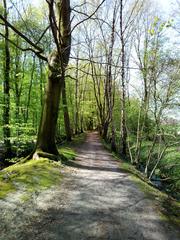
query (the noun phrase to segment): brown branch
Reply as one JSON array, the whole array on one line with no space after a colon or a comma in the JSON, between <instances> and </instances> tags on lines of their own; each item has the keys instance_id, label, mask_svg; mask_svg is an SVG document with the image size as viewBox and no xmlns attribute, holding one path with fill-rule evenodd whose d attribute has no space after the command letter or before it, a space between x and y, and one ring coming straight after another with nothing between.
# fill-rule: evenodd
<instances>
[{"instance_id":1,"label":"brown branch","mask_svg":"<svg viewBox=\"0 0 180 240\"><path fill-rule=\"evenodd\" d=\"M50 28L50 25L48 25L40 37L36 43L37 44L41 41L44 36L49 28Z\"/></svg>"},{"instance_id":2,"label":"brown branch","mask_svg":"<svg viewBox=\"0 0 180 240\"><path fill-rule=\"evenodd\" d=\"M9 41L13 46L14 44L14 46L22 51L30 51L36 54L36 56L37 56L41 59L47 62L47 57L43 55L38 51L37 51L32 48L22 48L17 44L5 36L4 34L0 33L0 37L1 36L5 39Z\"/></svg>"},{"instance_id":3,"label":"brown branch","mask_svg":"<svg viewBox=\"0 0 180 240\"><path fill-rule=\"evenodd\" d=\"M84 22L90 19L91 17L92 19L92 17L99 9L105 1L106 0L103 0L98 6L94 12L86 18L76 24L75 25L72 29L71 32L72 33L76 27L83 23Z\"/></svg>"},{"instance_id":4,"label":"brown branch","mask_svg":"<svg viewBox=\"0 0 180 240\"><path fill-rule=\"evenodd\" d=\"M90 59L86 58L82 58L78 57L79 60L88 62L96 64L108 65L108 63L106 62L98 62L91 59L93 58ZM124 66L125 69L130 69L139 70L139 68L133 67ZM118 65L112 64L110 65L117 68L121 68L123 67ZM73 59L77 60L77 57L70 56L71 59Z\"/></svg>"},{"instance_id":5,"label":"brown branch","mask_svg":"<svg viewBox=\"0 0 180 240\"><path fill-rule=\"evenodd\" d=\"M58 30L58 26L57 25L55 16L54 11L54 6L53 8L54 2L54 0L51 1L47 0L45 1L48 3L49 13L49 18L50 26L53 36L57 49L57 50L60 54L60 47L57 34Z\"/></svg>"},{"instance_id":6,"label":"brown branch","mask_svg":"<svg viewBox=\"0 0 180 240\"><path fill-rule=\"evenodd\" d=\"M37 50L40 52L38 53L42 53L44 50L38 46L30 40L28 40L30 39L21 32L17 29L10 23L0 14L0 19L10 28L18 35L23 39L29 44Z\"/></svg>"}]
</instances>

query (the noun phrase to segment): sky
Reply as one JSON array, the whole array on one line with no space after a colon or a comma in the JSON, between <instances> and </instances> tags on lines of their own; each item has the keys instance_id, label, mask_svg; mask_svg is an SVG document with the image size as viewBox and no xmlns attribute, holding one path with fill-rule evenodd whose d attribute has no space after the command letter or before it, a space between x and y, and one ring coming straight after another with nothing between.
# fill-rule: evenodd
<instances>
[{"instance_id":1,"label":"sky","mask_svg":"<svg viewBox=\"0 0 180 240\"><path fill-rule=\"evenodd\" d=\"M176 3L176 0L154 0L155 3L161 7L162 11L168 15L169 15L170 11L170 8L171 10ZM37 6L39 6L43 0L30 0L30 2Z\"/></svg>"},{"instance_id":2,"label":"sky","mask_svg":"<svg viewBox=\"0 0 180 240\"><path fill-rule=\"evenodd\" d=\"M159 3L162 7L164 11L168 13L170 9L170 7L171 9L174 4L175 4L176 0L155 0L156 3L157 1L157 5Z\"/></svg>"},{"instance_id":3,"label":"sky","mask_svg":"<svg viewBox=\"0 0 180 240\"><path fill-rule=\"evenodd\" d=\"M177 1L175 0L153 0L158 4L160 4L165 11L169 11L168 10L170 7L172 2L173 4ZM39 5L40 4L42 0L31 0L30 2L34 4L35 5Z\"/></svg>"}]
</instances>

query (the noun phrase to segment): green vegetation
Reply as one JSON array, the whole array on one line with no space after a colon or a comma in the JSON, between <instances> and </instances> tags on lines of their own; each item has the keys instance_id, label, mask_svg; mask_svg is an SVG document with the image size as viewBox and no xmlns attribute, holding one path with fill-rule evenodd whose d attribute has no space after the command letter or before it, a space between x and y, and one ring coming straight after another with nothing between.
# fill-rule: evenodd
<instances>
[{"instance_id":1,"label":"green vegetation","mask_svg":"<svg viewBox=\"0 0 180 240\"><path fill-rule=\"evenodd\" d=\"M169 221L179 226L180 226L180 202L179 202L174 199L170 197L165 193L161 191L154 187L150 181L141 173L133 166L129 163L122 161L121 161L119 165L120 169L125 172L130 173L131 177L131 178L137 185L145 194L148 198L153 200L157 210L161 215L163 219L164 220Z\"/></svg>"},{"instance_id":2,"label":"green vegetation","mask_svg":"<svg viewBox=\"0 0 180 240\"><path fill-rule=\"evenodd\" d=\"M112 153L114 157L119 162L119 167L122 171L127 173L130 174L131 178L137 185L145 194L148 198L154 201L154 205L155 205L157 210L160 214L163 220L172 222L174 224L178 226L180 226L180 201L176 200L170 196L166 193L161 191L155 187L151 181L141 172L134 166L132 165L130 161L120 158L119 154L115 152L112 152ZM109 144L102 139L102 142L106 149L111 152L111 148L110 144ZM179 176L179 170L177 170L177 176ZM174 177L176 174L173 173L172 176ZM175 152L173 148L173 153ZM174 182L177 184L177 181ZM165 160L161 162L165 162ZM163 189L166 190L168 189Z\"/></svg>"},{"instance_id":3,"label":"green vegetation","mask_svg":"<svg viewBox=\"0 0 180 240\"><path fill-rule=\"evenodd\" d=\"M108 148L128 162L121 166L149 183L157 182L158 187L176 199L180 199L180 126L179 122L180 98L180 54L177 46L179 40L171 38L170 33L175 36L180 33L180 4L177 4L176 14L171 14L175 19L168 18L156 8L154 1L131 0L93 1L85 1L79 4L75 0L65 1L43 1L41 7L37 7L38 1L22 0L13 1L3 0L0 5L0 153L0 198L5 197L9 193L23 187L29 192L37 191L57 183L61 177L60 171L61 167L60 163L53 163L50 159L63 163L76 157L76 153L73 148L81 145L85 138L85 131L98 130Z\"/></svg>"},{"instance_id":4,"label":"green vegetation","mask_svg":"<svg viewBox=\"0 0 180 240\"><path fill-rule=\"evenodd\" d=\"M61 162L57 162L44 158L38 160L34 160L24 161L23 157L22 159L16 158L12 159L11 162L15 163L15 164L0 171L0 199L7 197L9 193L15 192L18 190L25 192L20 199L24 201L28 200L33 193L38 192L57 184L61 183L62 176L61 171L63 167L62 163L66 163L66 161L74 159L77 155L73 148L78 146L84 142L86 134L84 133L74 136L72 142L67 142L60 146L59 149L61 160Z\"/></svg>"},{"instance_id":5,"label":"green vegetation","mask_svg":"<svg viewBox=\"0 0 180 240\"><path fill-rule=\"evenodd\" d=\"M180 163L179 165L180 159L180 150L178 146L174 146L172 147L168 147L165 152L163 156L155 170L155 175L154 173L155 179L157 179L162 180L161 184L161 188L174 197L180 199L180 177L179 179L180 173ZM147 157L149 153L149 150L152 145L152 141L143 141L141 146L140 159L141 171L144 172L147 160ZM157 144L156 142L152 155L152 159L149 165L149 173L150 173L156 163L158 154L159 146L158 142ZM135 154L135 145L133 149L133 147L131 148L132 154Z\"/></svg>"},{"instance_id":6,"label":"green vegetation","mask_svg":"<svg viewBox=\"0 0 180 240\"><path fill-rule=\"evenodd\" d=\"M56 162L46 159L40 159L38 160L31 160L25 163L18 163L7 168L6 168L0 172L0 198L2 198L6 197L8 193L19 190L22 190L28 193L31 193L45 189L53 185L60 183L62 176L60 170L61 172L62 167L60 163Z\"/></svg>"},{"instance_id":7,"label":"green vegetation","mask_svg":"<svg viewBox=\"0 0 180 240\"><path fill-rule=\"evenodd\" d=\"M158 211L159 212L160 212L163 219L169 221L170 221L179 226L180 226L180 218L179 220L180 214L179 215L180 209L180 203L169 196L148 184L150 183L143 180L142 180L135 175L132 175L132 179L147 196L150 199L154 200L154 202Z\"/></svg>"},{"instance_id":8,"label":"green vegetation","mask_svg":"<svg viewBox=\"0 0 180 240\"><path fill-rule=\"evenodd\" d=\"M61 153L64 161L65 158L65 161L72 160L70 159L75 159L75 158L77 155L74 150L71 150L73 149L66 147L62 147L64 148L60 148L59 150Z\"/></svg>"}]
</instances>

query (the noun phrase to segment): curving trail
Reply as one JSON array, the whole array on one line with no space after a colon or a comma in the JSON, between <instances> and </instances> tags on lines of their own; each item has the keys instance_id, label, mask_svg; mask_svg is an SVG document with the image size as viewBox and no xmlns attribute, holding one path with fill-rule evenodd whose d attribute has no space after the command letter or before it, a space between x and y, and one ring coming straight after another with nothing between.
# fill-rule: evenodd
<instances>
[{"instance_id":1,"label":"curving trail","mask_svg":"<svg viewBox=\"0 0 180 240\"><path fill-rule=\"evenodd\" d=\"M118 168L118 163L113 159L112 155L105 150L99 140L98 133L89 133L85 142L78 151L79 153L75 161L71 161L71 166L65 167L63 183L60 187L48 190L36 197L35 201L23 213L27 217L21 216L24 221L23 225L15 230L16 238L11 238L13 235L7 233L6 238L1 238L4 240L8 239L28 240L26 239L41 240L98 240L176 240L180 239L177 231L167 223L161 219L151 201L136 186L130 179L128 174L121 172Z\"/></svg>"}]
</instances>

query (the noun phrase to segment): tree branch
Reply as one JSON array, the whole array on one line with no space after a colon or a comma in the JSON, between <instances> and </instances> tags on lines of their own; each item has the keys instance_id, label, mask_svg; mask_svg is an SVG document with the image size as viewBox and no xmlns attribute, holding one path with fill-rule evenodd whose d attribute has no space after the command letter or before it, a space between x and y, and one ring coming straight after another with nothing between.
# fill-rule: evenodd
<instances>
[{"instance_id":1,"label":"tree branch","mask_svg":"<svg viewBox=\"0 0 180 240\"><path fill-rule=\"evenodd\" d=\"M10 23L0 14L0 19L5 23L6 23L9 28L10 28L23 39L34 48L40 52L38 53L42 53L44 50L38 46L30 40L28 40L30 39L21 32L17 29Z\"/></svg>"},{"instance_id":2,"label":"tree branch","mask_svg":"<svg viewBox=\"0 0 180 240\"><path fill-rule=\"evenodd\" d=\"M103 0L98 6L94 12L86 18L76 24L75 25L72 29L71 32L72 33L76 27L83 23L84 22L90 19L91 17L92 19L92 17L99 9L105 1L106 0Z\"/></svg>"},{"instance_id":3,"label":"tree branch","mask_svg":"<svg viewBox=\"0 0 180 240\"><path fill-rule=\"evenodd\" d=\"M22 48L14 42L5 36L4 34L0 33L0 37L1 36L5 39L7 40L13 45L17 48L21 50L22 51L31 51L37 55L35 56L37 56L41 59L47 62L48 61L46 56L42 55L39 51L37 51L32 48Z\"/></svg>"}]
</instances>

